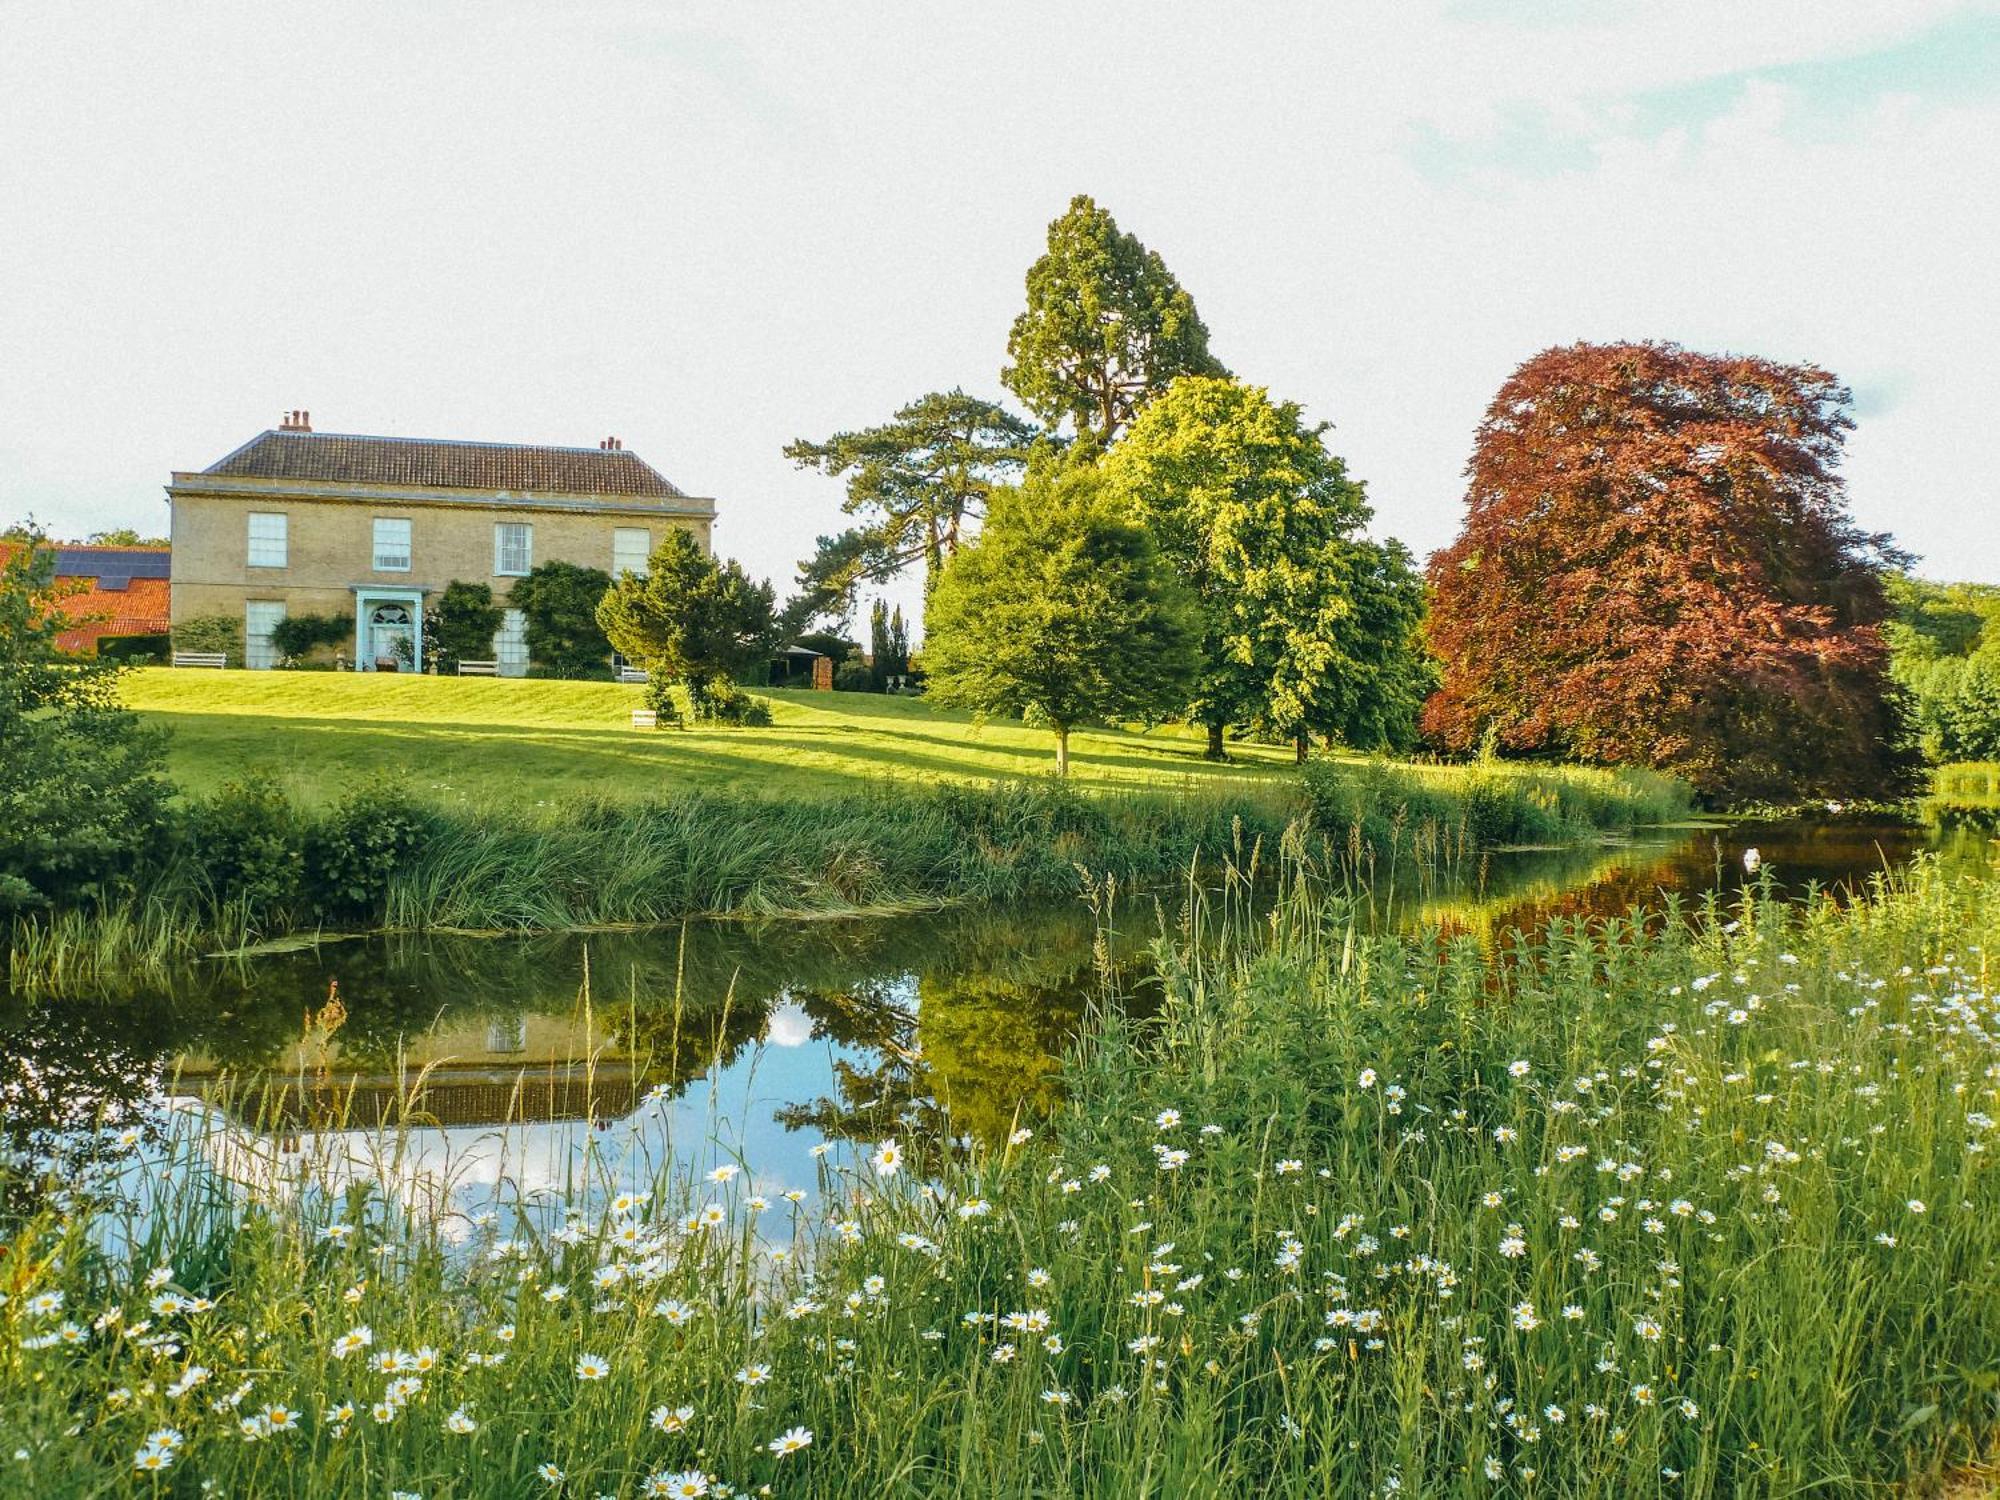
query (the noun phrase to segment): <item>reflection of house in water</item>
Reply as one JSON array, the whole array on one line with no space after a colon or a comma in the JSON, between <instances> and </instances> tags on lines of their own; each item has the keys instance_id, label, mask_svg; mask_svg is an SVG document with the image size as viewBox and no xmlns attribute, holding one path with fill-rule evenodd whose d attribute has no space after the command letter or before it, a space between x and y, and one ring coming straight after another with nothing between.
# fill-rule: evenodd
<instances>
[{"instance_id":1,"label":"reflection of house in water","mask_svg":"<svg viewBox=\"0 0 2000 1500\"><path fill-rule=\"evenodd\" d=\"M235 1122L265 1131L288 1131L340 1124L365 1129L398 1122L447 1127L582 1120L609 1121L629 1115L654 1085L675 1082L706 1065L713 1053L691 1047L681 1059L636 1059L619 1047L601 1015L514 1011L456 1018L406 1040L398 1057L345 1052L338 1033L325 1042L309 1037L251 1075L226 1069L199 1053L184 1055L178 1067L179 1091L219 1109Z\"/></svg>"}]
</instances>

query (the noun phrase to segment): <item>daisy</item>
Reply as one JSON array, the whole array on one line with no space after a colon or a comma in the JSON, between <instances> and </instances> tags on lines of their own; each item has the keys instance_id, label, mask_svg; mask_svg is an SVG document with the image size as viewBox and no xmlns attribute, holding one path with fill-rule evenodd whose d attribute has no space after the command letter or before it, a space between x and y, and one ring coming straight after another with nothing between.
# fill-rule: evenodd
<instances>
[{"instance_id":1,"label":"daisy","mask_svg":"<svg viewBox=\"0 0 2000 1500\"><path fill-rule=\"evenodd\" d=\"M611 1371L607 1361L598 1355L587 1353L579 1357L575 1365L575 1375L579 1380L592 1381L605 1379Z\"/></svg>"},{"instance_id":2,"label":"daisy","mask_svg":"<svg viewBox=\"0 0 2000 1500\"><path fill-rule=\"evenodd\" d=\"M893 1140L885 1140L879 1144L871 1158L871 1162L877 1175L881 1177L893 1176L902 1164L902 1154L899 1144Z\"/></svg>"},{"instance_id":3,"label":"daisy","mask_svg":"<svg viewBox=\"0 0 2000 1500\"><path fill-rule=\"evenodd\" d=\"M806 1428L795 1426L769 1442L766 1446L769 1451L781 1457L795 1453L810 1445L813 1439L813 1433Z\"/></svg>"}]
</instances>

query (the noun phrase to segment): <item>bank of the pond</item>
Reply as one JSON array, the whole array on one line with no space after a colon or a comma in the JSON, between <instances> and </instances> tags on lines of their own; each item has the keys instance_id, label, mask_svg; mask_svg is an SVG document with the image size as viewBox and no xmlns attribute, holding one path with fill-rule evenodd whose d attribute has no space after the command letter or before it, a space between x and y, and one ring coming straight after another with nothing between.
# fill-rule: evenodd
<instances>
[{"instance_id":1,"label":"bank of the pond","mask_svg":"<svg viewBox=\"0 0 2000 1500\"><path fill-rule=\"evenodd\" d=\"M1200 922L1158 952L1153 1020L1129 1023L1114 1000L1087 1025L1047 1113L990 1149L901 1132L824 1160L819 1182L775 1178L752 1159L706 1175L666 1160L644 1181L574 1180L583 1200L523 1192L527 1228L413 1218L400 1176L319 1195L312 1139L262 1169L265 1205L240 1226L226 1198L204 1194L151 1222L128 1256L96 1252L87 1195L12 1228L5 1262L19 1268L0 1315L0 1443L28 1493L80 1497L139 1480L184 1493L502 1495L1093 1496L1553 1494L1875 1494L1987 1452L1996 1414L1982 1372L2000 1363L2000 1300L1978 1294L2000 1259L2000 1194L1993 1145L2000 1014L1986 959L2000 941L2000 884L1921 866L1863 904L1745 902L1693 923L1556 923L1501 951L1357 929L1345 902L1297 887L1265 922ZM186 1147L208 1162L262 1163L257 1143L228 1127Z\"/></svg>"},{"instance_id":2,"label":"bank of the pond","mask_svg":"<svg viewBox=\"0 0 2000 1500\"><path fill-rule=\"evenodd\" d=\"M665 922L698 915L805 915L1029 900L1076 893L1082 874L1152 881L1225 858L1248 870L1272 858L1288 830L1359 875L1384 862L1442 870L1466 867L1493 846L1587 840L1683 816L1689 803L1678 783L1641 773L1510 767L1432 767L1358 761L1309 766L1306 775L1221 787L1092 794L1049 779L983 786L879 784L842 797L765 797L730 791L691 791L646 802L579 798L538 806L516 801L484 808L422 800L383 784L318 809L301 806L266 783L224 787L184 809L169 848L126 898L94 910L17 923L9 944L12 986L60 991L102 983L118 971L299 932L393 928L533 931Z\"/></svg>"}]
</instances>

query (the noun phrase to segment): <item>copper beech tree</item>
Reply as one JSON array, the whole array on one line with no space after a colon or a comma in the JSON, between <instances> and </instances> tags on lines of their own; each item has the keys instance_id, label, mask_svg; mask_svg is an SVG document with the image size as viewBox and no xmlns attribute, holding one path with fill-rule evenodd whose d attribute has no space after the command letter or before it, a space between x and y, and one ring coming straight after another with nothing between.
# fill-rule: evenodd
<instances>
[{"instance_id":1,"label":"copper beech tree","mask_svg":"<svg viewBox=\"0 0 2000 1500\"><path fill-rule=\"evenodd\" d=\"M1429 642L1441 665L1441 685L1423 710L1424 731L1451 750L1470 751L1492 738L1503 749L1661 768L1685 776L1712 801L1893 795L1909 772L1903 730L1887 676L1885 569L1902 560L1885 537L1860 531L1849 518L1839 464L1850 394L1828 371L1747 357L1699 355L1672 344L1639 343L1552 348L1525 362L1498 392L1477 434L1462 533L1430 562Z\"/></svg>"}]
</instances>

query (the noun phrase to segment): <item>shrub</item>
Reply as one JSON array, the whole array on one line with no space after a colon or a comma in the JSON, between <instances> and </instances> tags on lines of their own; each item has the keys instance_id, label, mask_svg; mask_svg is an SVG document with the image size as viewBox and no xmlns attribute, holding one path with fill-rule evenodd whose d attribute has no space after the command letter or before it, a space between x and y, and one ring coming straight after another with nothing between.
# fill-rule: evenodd
<instances>
[{"instance_id":1,"label":"shrub","mask_svg":"<svg viewBox=\"0 0 2000 1500\"><path fill-rule=\"evenodd\" d=\"M494 638L503 623L503 610L496 604L489 584L452 580L425 619L425 633L445 668L454 668L460 660L487 660L495 654Z\"/></svg>"},{"instance_id":2,"label":"shrub","mask_svg":"<svg viewBox=\"0 0 2000 1500\"><path fill-rule=\"evenodd\" d=\"M354 627L352 620L341 616L308 613L288 616L272 627L270 638L273 646L284 658L293 659L306 657L318 648L343 644L353 639Z\"/></svg>"},{"instance_id":3,"label":"shrub","mask_svg":"<svg viewBox=\"0 0 2000 1500\"><path fill-rule=\"evenodd\" d=\"M341 921L378 920L385 908L390 880L423 846L432 816L400 788L385 785L360 790L338 804L311 828L304 839L304 885L309 901L325 917Z\"/></svg>"},{"instance_id":4,"label":"shrub","mask_svg":"<svg viewBox=\"0 0 2000 1500\"><path fill-rule=\"evenodd\" d=\"M611 586L611 578L604 570L551 560L540 565L513 583L506 602L525 614L528 653L542 675L564 678L602 676L607 670L612 647L597 619L597 606Z\"/></svg>"},{"instance_id":5,"label":"shrub","mask_svg":"<svg viewBox=\"0 0 2000 1500\"><path fill-rule=\"evenodd\" d=\"M666 679L657 673L648 682L645 700L657 713L661 724L695 723L735 725L741 727L768 727L772 721L767 703L746 693L736 684L725 678L696 684Z\"/></svg>"},{"instance_id":6,"label":"shrub","mask_svg":"<svg viewBox=\"0 0 2000 1500\"><path fill-rule=\"evenodd\" d=\"M241 666L244 660L243 624L241 619L225 615L195 616L174 624L171 630L172 650L191 652L220 652L229 656L231 664Z\"/></svg>"},{"instance_id":7,"label":"shrub","mask_svg":"<svg viewBox=\"0 0 2000 1500\"><path fill-rule=\"evenodd\" d=\"M108 636L100 638L97 645L97 655L100 661L134 664L163 663L168 659L171 649L171 637L163 633L123 636Z\"/></svg>"},{"instance_id":8,"label":"shrub","mask_svg":"<svg viewBox=\"0 0 2000 1500\"><path fill-rule=\"evenodd\" d=\"M170 790L161 773L165 739L116 703L116 664L64 656L56 650L56 637L67 624L53 553L34 538L0 558L0 914L101 900L132 888L157 842Z\"/></svg>"},{"instance_id":9,"label":"shrub","mask_svg":"<svg viewBox=\"0 0 2000 1500\"><path fill-rule=\"evenodd\" d=\"M236 906L251 920L290 906L299 894L303 857L298 814L281 792L266 782L246 784L228 783L212 796L193 804L185 816L189 849L217 907Z\"/></svg>"},{"instance_id":10,"label":"shrub","mask_svg":"<svg viewBox=\"0 0 2000 1500\"><path fill-rule=\"evenodd\" d=\"M855 659L837 665L834 678L835 691L850 692L871 692L876 690L873 672L863 660Z\"/></svg>"}]
</instances>

